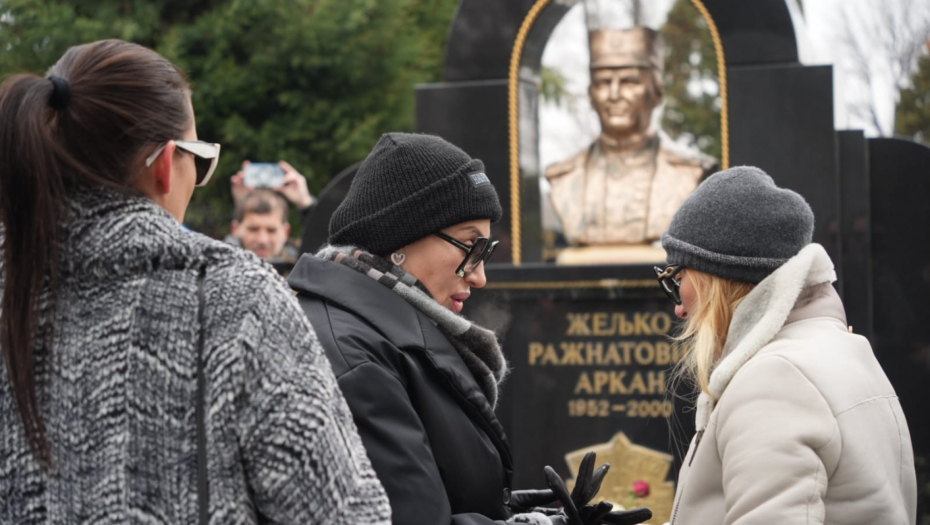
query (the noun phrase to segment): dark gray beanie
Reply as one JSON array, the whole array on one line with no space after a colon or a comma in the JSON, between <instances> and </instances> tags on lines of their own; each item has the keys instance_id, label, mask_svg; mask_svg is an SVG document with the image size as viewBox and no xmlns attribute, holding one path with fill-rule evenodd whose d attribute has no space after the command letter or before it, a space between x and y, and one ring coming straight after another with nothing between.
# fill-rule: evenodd
<instances>
[{"instance_id":1,"label":"dark gray beanie","mask_svg":"<svg viewBox=\"0 0 930 525\"><path fill-rule=\"evenodd\" d=\"M334 213L329 224L329 243L335 245L354 245L377 255L385 255L449 226L476 219L489 219L494 223L502 217L502 210L495 190L484 171L484 164L438 136L422 134L388 133L383 135L361 165L352 183L347 196Z\"/></svg>"},{"instance_id":2,"label":"dark gray beanie","mask_svg":"<svg viewBox=\"0 0 930 525\"><path fill-rule=\"evenodd\" d=\"M662 240L669 264L678 264L717 276L753 283L760 282L811 242L814 225L813 211L803 197L790 190L777 187L771 177L757 167L741 166L713 174L697 188L676 213Z\"/></svg>"}]
</instances>

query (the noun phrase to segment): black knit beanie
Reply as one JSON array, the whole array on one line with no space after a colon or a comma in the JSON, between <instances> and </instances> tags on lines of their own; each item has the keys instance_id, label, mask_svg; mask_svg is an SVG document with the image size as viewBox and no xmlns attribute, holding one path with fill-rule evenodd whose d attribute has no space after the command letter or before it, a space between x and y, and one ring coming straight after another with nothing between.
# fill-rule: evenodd
<instances>
[{"instance_id":1,"label":"black knit beanie","mask_svg":"<svg viewBox=\"0 0 930 525\"><path fill-rule=\"evenodd\" d=\"M662 240L669 264L678 264L717 276L757 284L812 241L814 218L811 208L802 196L790 190L777 187L771 177L759 168L742 166L716 173L703 182L682 205L675 215Z\"/></svg>"},{"instance_id":2,"label":"black knit beanie","mask_svg":"<svg viewBox=\"0 0 930 525\"><path fill-rule=\"evenodd\" d=\"M329 243L333 245L355 245L376 255L383 256L442 229L463 222L479 219L499 220L503 214L496 191L485 173L483 163L438 136L422 134L388 133L383 135L361 165L352 183L347 196L334 213L329 225Z\"/></svg>"}]
</instances>

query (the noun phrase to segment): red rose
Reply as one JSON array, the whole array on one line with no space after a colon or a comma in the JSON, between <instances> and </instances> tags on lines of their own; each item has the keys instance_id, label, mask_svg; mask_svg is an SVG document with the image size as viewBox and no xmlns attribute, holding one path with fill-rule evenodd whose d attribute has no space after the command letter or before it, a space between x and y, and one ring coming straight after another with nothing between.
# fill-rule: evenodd
<instances>
[{"instance_id":1,"label":"red rose","mask_svg":"<svg viewBox=\"0 0 930 525\"><path fill-rule=\"evenodd\" d=\"M633 493L635 497L640 498L644 498L650 495L650 486L648 482L644 480L638 480L633 483Z\"/></svg>"}]
</instances>

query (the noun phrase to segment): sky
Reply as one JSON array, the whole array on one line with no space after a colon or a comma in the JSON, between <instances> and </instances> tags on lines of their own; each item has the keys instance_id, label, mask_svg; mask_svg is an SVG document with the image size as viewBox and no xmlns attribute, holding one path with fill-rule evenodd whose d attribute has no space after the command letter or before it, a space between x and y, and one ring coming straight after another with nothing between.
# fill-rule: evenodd
<instances>
[{"instance_id":1,"label":"sky","mask_svg":"<svg viewBox=\"0 0 930 525\"><path fill-rule=\"evenodd\" d=\"M875 12L879 2L930 2L930 0L803 0L803 18L799 17L799 9L793 0L789 5L792 10L801 63L807 65L833 65L834 83L834 103L835 125L837 129L863 129L869 137L881 134L876 126L852 113L848 106L869 96L849 69L849 63L845 60L848 51L843 42L840 11L847 9L861 17ZM891 74L879 66L881 59L878 55L872 65L873 101L877 110L880 123L885 130L893 129L895 101L894 81ZM855 4L856 9L850 9Z\"/></svg>"}]
</instances>

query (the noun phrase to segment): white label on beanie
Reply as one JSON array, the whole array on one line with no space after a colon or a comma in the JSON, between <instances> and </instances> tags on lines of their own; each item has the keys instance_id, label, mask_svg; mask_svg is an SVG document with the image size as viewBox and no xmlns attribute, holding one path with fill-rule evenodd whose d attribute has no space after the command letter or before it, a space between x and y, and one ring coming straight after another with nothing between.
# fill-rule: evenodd
<instances>
[{"instance_id":1,"label":"white label on beanie","mask_svg":"<svg viewBox=\"0 0 930 525\"><path fill-rule=\"evenodd\" d=\"M470 174L471 179L476 187L484 185L490 185L490 181L488 177L484 172L480 172Z\"/></svg>"}]
</instances>

